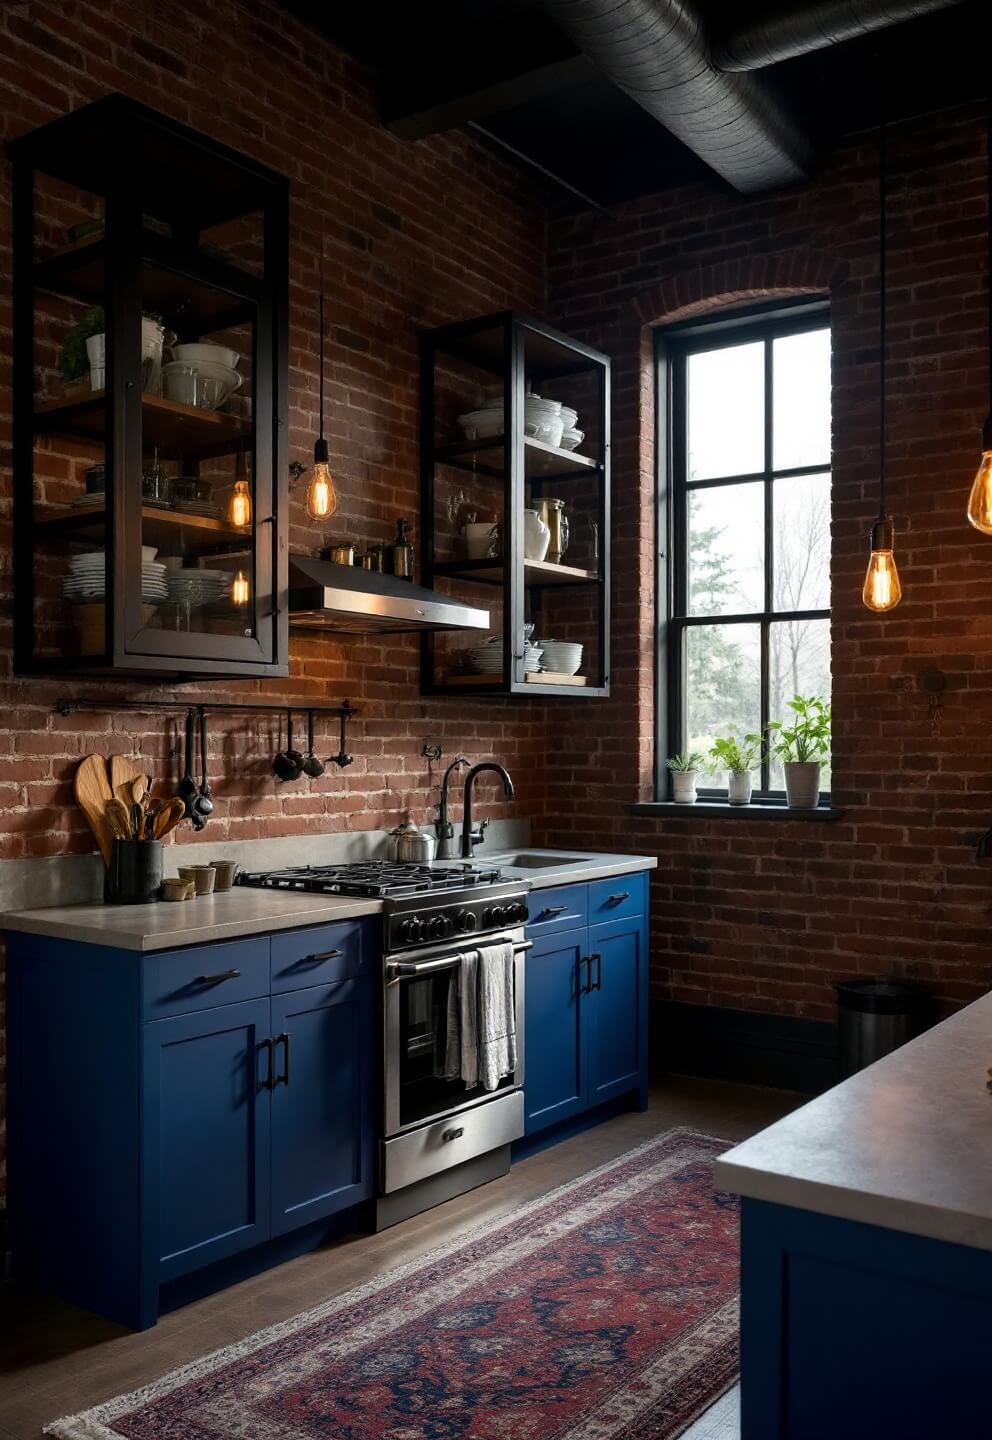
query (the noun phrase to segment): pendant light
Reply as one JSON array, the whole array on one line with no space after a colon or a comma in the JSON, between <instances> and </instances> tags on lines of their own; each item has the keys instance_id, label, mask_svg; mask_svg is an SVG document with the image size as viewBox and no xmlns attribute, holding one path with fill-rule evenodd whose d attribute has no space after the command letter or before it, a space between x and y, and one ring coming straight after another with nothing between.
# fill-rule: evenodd
<instances>
[{"instance_id":1,"label":"pendant light","mask_svg":"<svg viewBox=\"0 0 992 1440\"><path fill-rule=\"evenodd\" d=\"M862 596L865 607L876 612L885 612L894 608L901 601L902 591L894 555L894 526L886 511L886 451L887 429L886 404L887 312L887 141L884 116L879 126L879 321L880 329L878 414L879 418L879 514L870 531L870 555Z\"/></svg>"},{"instance_id":2,"label":"pendant light","mask_svg":"<svg viewBox=\"0 0 992 1440\"><path fill-rule=\"evenodd\" d=\"M238 449L234 484L228 507L228 519L232 526L245 529L251 522L252 509L247 470L247 462L243 445Z\"/></svg>"},{"instance_id":3,"label":"pendant light","mask_svg":"<svg viewBox=\"0 0 992 1440\"><path fill-rule=\"evenodd\" d=\"M967 518L974 527L983 533L992 535L992 89L988 98L987 141L988 247L989 251L987 276L990 410L984 424L982 435L982 457L970 492L967 509Z\"/></svg>"},{"instance_id":4,"label":"pendant light","mask_svg":"<svg viewBox=\"0 0 992 1440\"><path fill-rule=\"evenodd\" d=\"M314 446L314 462L308 482L306 497L306 508L311 519L319 521L331 516L337 508L337 498L328 463L329 455L328 446L324 434L324 309L323 268L321 264L319 304L319 410L320 432Z\"/></svg>"}]
</instances>

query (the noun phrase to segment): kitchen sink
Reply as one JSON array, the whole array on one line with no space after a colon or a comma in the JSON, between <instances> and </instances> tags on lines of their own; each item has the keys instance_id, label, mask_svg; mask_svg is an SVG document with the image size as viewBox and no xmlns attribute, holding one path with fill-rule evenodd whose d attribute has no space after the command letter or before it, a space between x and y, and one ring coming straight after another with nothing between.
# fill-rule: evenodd
<instances>
[{"instance_id":1,"label":"kitchen sink","mask_svg":"<svg viewBox=\"0 0 992 1440\"><path fill-rule=\"evenodd\" d=\"M568 857L528 852L522 852L512 855L501 855L492 857L501 864L513 868L534 869L579 864L584 863L584 857Z\"/></svg>"}]
</instances>

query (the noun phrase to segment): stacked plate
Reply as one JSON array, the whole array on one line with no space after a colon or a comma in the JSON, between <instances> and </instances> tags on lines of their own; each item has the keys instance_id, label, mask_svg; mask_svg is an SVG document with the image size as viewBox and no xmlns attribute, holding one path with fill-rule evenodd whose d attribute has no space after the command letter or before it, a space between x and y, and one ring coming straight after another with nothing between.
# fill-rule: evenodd
<instances>
[{"instance_id":1,"label":"stacked plate","mask_svg":"<svg viewBox=\"0 0 992 1440\"><path fill-rule=\"evenodd\" d=\"M199 608L216 602L224 598L229 589L232 578L230 572L189 567L170 570L166 577L168 596L175 603L193 608Z\"/></svg>"},{"instance_id":2,"label":"stacked plate","mask_svg":"<svg viewBox=\"0 0 992 1440\"><path fill-rule=\"evenodd\" d=\"M525 398L524 432L527 436L557 447L561 444L566 425L564 416L566 409L559 401L544 398L529 391ZM498 398L477 409L459 416L458 423L469 441L498 438L503 432L504 406L502 398ZM567 407L567 416L572 420L569 428L573 428L578 413ZM575 439L572 448L579 443L581 432L575 431L579 439Z\"/></svg>"},{"instance_id":3,"label":"stacked plate","mask_svg":"<svg viewBox=\"0 0 992 1440\"><path fill-rule=\"evenodd\" d=\"M536 642L543 654L543 669L549 672L567 675L575 675L581 666L584 647L579 643L542 639Z\"/></svg>"},{"instance_id":4,"label":"stacked plate","mask_svg":"<svg viewBox=\"0 0 992 1440\"><path fill-rule=\"evenodd\" d=\"M105 598L106 588L106 557L101 551L75 556L70 560L68 576L63 579L62 586L65 599L79 603L95 602ZM144 603L156 605L165 601L169 593L165 578L166 566L154 560L155 550L151 547L143 547L142 558L142 599Z\"/></svg>"},{"instance_id":5,"label":"stacked plate","mask_svg":"<svg viewBox=\"0 0 992 1440\"><path fill-rule=\"evenodd\" d=\"M467 652L470 665L476 672L484 674L495 674L503 672L503 644L502 637L493 637L488 641L473 647ZM542 650L527 642L525 649L524 668L526 673L537 672L540 668Z\"/></svg>"}]
</instances>

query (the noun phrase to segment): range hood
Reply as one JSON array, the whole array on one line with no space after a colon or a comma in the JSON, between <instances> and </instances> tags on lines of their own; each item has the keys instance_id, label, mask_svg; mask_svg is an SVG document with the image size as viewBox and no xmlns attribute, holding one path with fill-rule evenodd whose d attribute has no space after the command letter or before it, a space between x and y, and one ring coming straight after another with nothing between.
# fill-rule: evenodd
<instances>
[{"instance_id":1,"label":"range hood","mask_svg":"<svg viewBox=\"0 0 992 1440\"><path fill-rule=\"evenodd\" d=\"M383 634L421 631L488 630L490 623L489 611L471 607L396 577L298 554L289 557L289 619L291 627L358 634Z\"/></svg>"}]
</instances>

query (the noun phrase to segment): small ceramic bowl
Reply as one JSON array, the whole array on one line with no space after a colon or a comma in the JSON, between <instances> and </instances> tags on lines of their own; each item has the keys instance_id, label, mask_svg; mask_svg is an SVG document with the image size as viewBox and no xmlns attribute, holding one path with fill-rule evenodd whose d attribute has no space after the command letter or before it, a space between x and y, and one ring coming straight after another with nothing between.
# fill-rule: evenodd
<instances>
[{"instance_id":1,"label":"small ceramic bowl","mask_svg":"<svg viewBox=\"0 0 992 1440\"><path fill-rule=\"evenodd\" d=\"M170 877L162 881L161 892L161 898L166 901L176 902L190 899L195 893L195 881L184 879L180 877Z\"/></svg>"},{"instance_id":2,"label":"small ceramic bowl","mask_svg":"<svg viewBox=\"0 0 992 1440\"><path fill-rule=\"evenodd\" d=\"M209 895L214 891L216 879L216 870L210 865L179 866L179 874L181 878L194 883L197 896Z\"/></svg>"}]
</instances>

